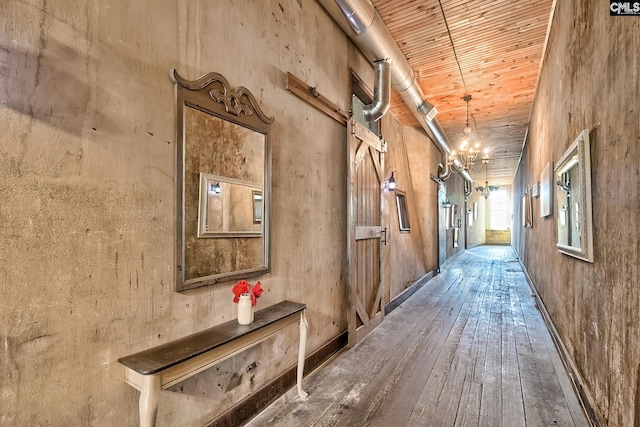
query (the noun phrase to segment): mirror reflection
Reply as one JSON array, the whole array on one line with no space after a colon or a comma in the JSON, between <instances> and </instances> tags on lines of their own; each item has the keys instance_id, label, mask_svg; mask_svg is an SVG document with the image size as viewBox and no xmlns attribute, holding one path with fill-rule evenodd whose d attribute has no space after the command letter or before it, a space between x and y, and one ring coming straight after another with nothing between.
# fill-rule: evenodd
<instances>
[{"instance_id":1,"label":"mirror reflection","mask_svg":"<svg viewBox=\"0 0 640 427\"><path fill-rule=\"evenodd\" d=\"M260 237L262 229L261 219L262 215L262 187L216 175L201 173L200 192L200 205L198 237L203 238L227 237L234 236Z\"/></svg>"},{"instance_id":2,"label":"mirror reflection","mask_svg":"<svg viewBox=\"0 0 640 427\"><path fill-rule=\"evenodd\" d=\"M580 199L581 187L581 183L579 179L579 160L576 152L568 161L563 168L556 173L557 197L557 206L559 207L558 236L558 243L564 245L581 248L580 215L580 203L571 201Z\"/></svg>"},{"instance_id":3,"label":"mirror reflection","mask_svg":"<svg viewBox=\"0 0 640 427\"><path fill-rule=\"evenodd\" d=\"M185 168L185 262L184 278L186 282L207 278L211 280L225 278L224 274L266 267L265 243L261 223L254 224L253 192L262 193L265 173L265 136L257 132L191 107L184 108ZM244 237L251 239L232 239Z\"/></svg>"},{"instance_id":4,"label":"mirror reflection","mask_svg":"<svg viewBox=\"0 0 640 427\"><path fill-rule=\"evenodd\" d=\"M588 130L583 130L558 162L554 172L556 191L557 221L557 246L560 252L588 261L593 263L593 244L592 229L590 148Z\"/></svg>"}]
</instances>

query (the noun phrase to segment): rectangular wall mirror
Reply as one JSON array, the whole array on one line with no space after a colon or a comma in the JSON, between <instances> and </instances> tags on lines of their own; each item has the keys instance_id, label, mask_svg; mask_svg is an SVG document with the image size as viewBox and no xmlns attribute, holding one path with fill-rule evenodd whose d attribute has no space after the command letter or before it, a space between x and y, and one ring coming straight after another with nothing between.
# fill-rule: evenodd
<instances>
[{"instance_id":1,"label":"rectangular wall mirror","mask_svg":"<svg viewBox=\"0 0 640 427\"><path fill-rule=\"evenodd\" d=\"M173 69L170 76L175 85L177 109L176 197L177 201L176 290L181 291L217 283L260 275L269 270L269 230L270 157L269 131L274 119L266 117L249 91L242 87L233 89L224 77L216 73L210 73L194 81L185 80Z\"/></svg>"},{"instance_id":2,"label":"rectangular wall mirror","mask_svg":"<svg viewBox=\"0 0 640 427\"><path fill-rule=\"evenodd\" d=\"M533 227L533 203L532 199L531 190L527 187L524 192L523 197L522 207L523 219L523 227Z\"/></svg>"},{"instance_id":3,"label":"rectangular wall mirror","mask_svg":"<svg viewBox=\"0 0 640 427\"><path fill-rule=\"evenodd\" d=\"M262 200L263 186L259 183L251 183L220 176L205 173L201 173L200 186L200 201L198 225L198 238L235 237L262 237Z\"/></svg>"},{"instance_id":4,"label":"rectangular wall mirror","mask_svg":"<svg viewBox=\"0 0 640 427\"><path fill-rule=\"evenodd\" d=\"M589 134L585 128L578 136L557 163L554 172L554 177L556 189L557 227L557 247L560 252L593 263L593 238L591 184L591 168Z\"/></svg>"}]
</instances>

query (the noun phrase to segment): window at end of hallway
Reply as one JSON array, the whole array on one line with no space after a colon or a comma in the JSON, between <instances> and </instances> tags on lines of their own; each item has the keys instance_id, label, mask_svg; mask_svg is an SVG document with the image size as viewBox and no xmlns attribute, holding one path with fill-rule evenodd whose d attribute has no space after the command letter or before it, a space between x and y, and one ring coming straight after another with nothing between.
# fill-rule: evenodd
<instances>
[{"instance_id":1,"label":"window at end of hallway","mask_svg":"<svg viewBox=\"0 0 640 427\"><path fill-rule=\"evenodd\" d=\"M490 212L490 230L506 230L510 229L509 206L509 195L507 189L501 188L497 191L493 192L488 199Z\"/></svg>"}]
</instances>

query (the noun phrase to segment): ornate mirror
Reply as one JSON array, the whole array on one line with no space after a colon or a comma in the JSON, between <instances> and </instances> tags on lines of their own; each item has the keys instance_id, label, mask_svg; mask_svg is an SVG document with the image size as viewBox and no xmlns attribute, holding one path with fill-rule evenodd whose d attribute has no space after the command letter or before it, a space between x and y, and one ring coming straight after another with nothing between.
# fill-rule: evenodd
<instances>
[{"instance_id":1,"label":"ornate mirror","mask_svg":"<svg viewBox=\"0 0 640 427\"><path fill-rule=\"evenodd\" d=\"M584 129L578 136L557 163L554 173L554 178L556 189L557 235L557 247L560 252L593 263L593 242L592 219L590 146L588 130Z\"/></svg>"},{"instance_id":2,"label":"ornate mirror","mask_svg":"<svg viewBox=\"0 0 640 427\"><path fill-rule=\"evenodd\" d=\"M220 282L260 275L269 270L269 226L270 158L269 131L274 118L268 118L260 109L253 95L244 86L233 89L221 74L209 73L194 81L187 81L172 69L171 78L174 83L177 106L177 139L176 187L177 201L176 290L181 291Z\"/></svg>"}]
</instances>

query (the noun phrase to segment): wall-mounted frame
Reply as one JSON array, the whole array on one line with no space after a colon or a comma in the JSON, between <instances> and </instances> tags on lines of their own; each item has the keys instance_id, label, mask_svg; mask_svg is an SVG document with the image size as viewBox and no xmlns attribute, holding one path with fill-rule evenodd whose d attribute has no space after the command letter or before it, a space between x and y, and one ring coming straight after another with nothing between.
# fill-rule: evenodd
<instances>
[{"instance_id":1,"label":"wall-mounted frame","mask_svg":"<svg viewBox=\"0 0 640 427\"><path fill-rule=\"evenodd\" d=\"M474 220L478 220L478 204L479 203L475 202L473 204L473 216Z\"/></svg>"},{"instance_id":2,"label":"wall-mounted frame","mask_svg":"<svg viewBox=\"0 0 640 427\"><path fill-rule=\"evenodd\" d=\"M593 224L592 219L591 169L589 132L585 128L577 137L558 161L554 172L556 203L558 212L557 227L557 247L560 252L588 262L594 262Z\"/></svg>"},{"instance_id":3,"label":"wall-mounted frame","mask_svg":"<svg viewBox=\"0 0 640 427\"><path fill-rule=\"evenodd\" d=\"M252 277L268 272L270 264L269 241L269 215L271 156L269 135L274 119L266 116L249 90L241 86L234 89L223 76L217 73L209 73L194 81L185 80L173 69L169 75L174 84L177 110L176 135L176 291L183 291L220 282ZM262 195L258 201L255 195Z\"/></svg>"},{"instance_id":4,"label":"wall-mounted frame","mask_svg":"<svg viewBox=\"0 0 640 427\"><path fill-rule=\"evenodd\" d=\"M540 184L539 182L535 182L531 187L531 197L534 198L538 198L539 196L539 192Z\"/></svg>"},{"instance_id":5,"label":"wall-mounted frame","mask_svg":"<svg viewBox=\"0 0 640 427\"><path fill-rule=\"evenodd\" d=\"M456 223L457 209L458 209L457 205L453 204L452 204L450 208L450 221L449 226L452 227L456 227Z\"/></svg>"},{"instance_id":6,"label":"wall-mounted frame","mask_svg":"<svg viewBox=\"0 0 640 427\"><path fill-rule=\"evenodd\" d=\"M549 161L544 168L541 174L540 179L539 200L540 198L540 217L546 217L553 214L554 187L553 180L554 170L553 165L554 165L553 161Z\"/></svg>"},{"instance_id":7,"label":"wall-mounted frame","mask_svg":"<svg viewBox=\"0 0 640 427\"><path fill-rule=\"evenodd\" d=\"M401 232L408 232L411 230L405 195L403 192L396 190L396 203L398 215L399 223L399 228Z\"/></svg>"},{"instance_id":8,"label":"wall-mounted frame","mask_svg":"<svg viewBox=\"0 0 640 427\"><path fill-rule=\"evenodd\" d=\"M530 189L527 187L524 191L522 202L523 224L524 227L533 227L533 207L531 193Z\"/></svg>"}]
</instances>

